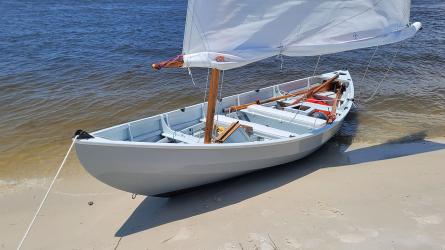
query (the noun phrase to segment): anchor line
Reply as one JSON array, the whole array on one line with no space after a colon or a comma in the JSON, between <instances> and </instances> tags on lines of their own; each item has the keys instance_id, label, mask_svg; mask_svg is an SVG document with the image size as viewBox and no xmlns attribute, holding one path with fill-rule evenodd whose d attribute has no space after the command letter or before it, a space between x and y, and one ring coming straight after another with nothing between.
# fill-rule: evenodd
<instances>
[{"instance_id":1,"label":"anchor line","mask_svg":"<svg viewBox=\"0 0 445 250\"><path fill-rule=\"evenodd\" d=\"M79 135L76 135L73 139L73 141L70 146L64 158L55 175L53 179L38 208L35 213L33 218L28 226L28 227L17 248L17 250L20 250L30 231L35 222L35 221L47 198L49 194L55 183L55 182L59 175L73 147L75 142Z\"/></svg>"}]
</instances>

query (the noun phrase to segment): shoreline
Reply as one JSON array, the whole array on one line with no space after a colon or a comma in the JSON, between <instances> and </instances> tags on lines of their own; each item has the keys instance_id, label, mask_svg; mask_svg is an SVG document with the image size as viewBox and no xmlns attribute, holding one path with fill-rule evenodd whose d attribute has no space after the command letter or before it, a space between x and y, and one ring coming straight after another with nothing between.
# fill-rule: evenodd
<instances>
[{"instance_id":1,"label":"shoreline","mask_svg":"<svg viewBox=\"0 0 445 250\"><path fill-rule=\"evenodd\" d=\"M217 183L170 199L138 196L133 200L130 194L109 187L85 173L74 176L66 176L62 173L24 244L23 249L224 249L296 249L345 248L349 249L412 248L445 248L445 212L441 208L445 207L445 169L442 165L445 158L445 137L403 143L388 143L376 145L354 144L347 146L334 141L329 143L313 154L302 160ZM3 222L0 227L2 237L0 248L11 249L16 248L43 195L48 181L43 180L33 185L12 185L0 191L0 216ZM76 163L73 154L67 168Z\"/></svg>"},{"instance_id":2,"label":"shoreline","mask_svg":"<svg viewBox=\"0 0 445 250\"><path fill-rule=\"evenodd\" d=\"M406 145L409 149L410 144L415 143L430 142L445 143L445 136L428 137L423 133L415 133L405 137L387 141L377 142L372 142L354 141L352 136L344 136L336 135L321 148L326 148L326 145L334 144L338 152L329 152L332 153L340 153L342 154L354 149L372 147L378 146L387 148L391 145L395 145L402 146L402 152L407 148L402 145ZM0 180L0 196L6 193L33 187L41 188L46 188L52 179L58 165L64 156L61 153L59 159L53 159L54 166L51 170L45 171L49 176L27 177L18 177L16 178L6 177ZM61 175L58 179L56 183L67 179L80 179L92 176L83 168L78 160L74 149L73 149L64 167ZM307 157L311 158L314 153L315 155L317 151ZM410 150L401 154L408 154ZM381 157L383 161L384 156Z\"/></svg>"}]
</instances>

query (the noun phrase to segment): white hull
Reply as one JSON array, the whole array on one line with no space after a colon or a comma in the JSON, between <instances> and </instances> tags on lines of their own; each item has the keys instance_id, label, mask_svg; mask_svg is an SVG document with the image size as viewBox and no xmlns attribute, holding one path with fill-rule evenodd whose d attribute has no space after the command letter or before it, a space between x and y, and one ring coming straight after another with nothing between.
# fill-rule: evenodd
<instances>
[{"instance_id":1,"label":"white hull","mask_svg":"<svg viewBox=\"0 0 445 250\"><path fill-rule=\"evenodd\" d=\"M137 194L150 195L158 195L198 186L243 174L257 170L274 166L297 160L304 157L313 152L334 136L340 127L352 104L352 100L347 102L341 107L343 113L331 124L296 137L253 142L213 144L158 143L139 141L124 141L104 139L94 134L96 138L76 140L76 151L81 162L88 172L101 181L118 189ZM353 86L351 80L347 98L353 99ZM350 79L349 73L345 77Z\"/></svg>"}]
</instances>

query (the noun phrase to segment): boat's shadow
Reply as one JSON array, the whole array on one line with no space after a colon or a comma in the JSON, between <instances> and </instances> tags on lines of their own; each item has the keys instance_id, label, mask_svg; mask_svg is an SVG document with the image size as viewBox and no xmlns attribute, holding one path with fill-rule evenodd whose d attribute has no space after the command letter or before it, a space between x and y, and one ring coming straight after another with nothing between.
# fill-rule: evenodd
<instances>
[{"instance_id":1,"label":"boat's shadow","mask_svg":"<svg viewBox=\"0 0 445 250\"><path fill-rule=\"evenodd\" d=\"M378 145L358 149L348 150L348 144L344 142L341 136L333 139L316 152L304 159L294 162L260 171L203 187L188 193L169 198L147 197L136 209L116 233L116 237L122 237L168 223L211 211L234 204L276 188L296 180L322 168L353 165L369 162L400 157L445 149L445 144L438 143L425 140L425 133L421 132L397 140Z\"/></svg>"}]
</instances>

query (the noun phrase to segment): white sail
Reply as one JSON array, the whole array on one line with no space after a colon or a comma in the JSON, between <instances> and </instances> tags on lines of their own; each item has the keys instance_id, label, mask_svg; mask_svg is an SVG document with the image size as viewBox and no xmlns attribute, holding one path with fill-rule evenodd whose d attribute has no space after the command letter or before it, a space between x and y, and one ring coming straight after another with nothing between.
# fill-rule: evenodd
<instances>
[{"instance_id":1,"label":"white sail","mask_svg":"<svg viewBox=\"0 0 445 250\"><path fill-rule=\"evenodd\" d=\"M410 0L257 0L189 0L183 46L184 62L184 67L206 67L224 70L238 67L279 54L290 56L314 56L393 43L412 37L421 27L420 23L410 24Z\"/></svg>"}]
</instances>

